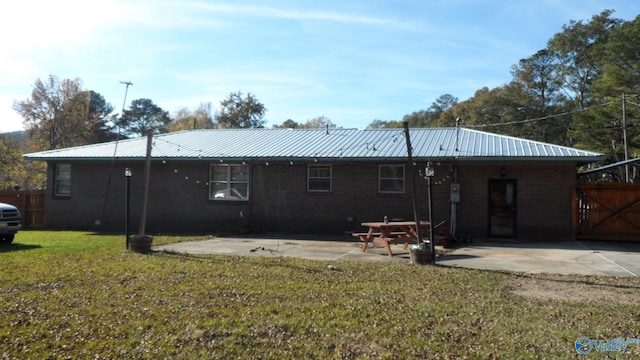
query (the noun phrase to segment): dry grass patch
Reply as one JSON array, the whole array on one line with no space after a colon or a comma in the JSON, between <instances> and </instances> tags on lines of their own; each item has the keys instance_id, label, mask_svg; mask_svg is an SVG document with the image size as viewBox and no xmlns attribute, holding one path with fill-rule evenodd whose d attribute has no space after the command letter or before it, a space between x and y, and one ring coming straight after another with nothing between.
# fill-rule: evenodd
<instances>
[{"instance_id":1,"label":"dry grass patch","mask_svg":"<svg viewBox=\"0 0 640 360\"><path fill-rule=\"evenodd\" d=\"M632 305L640 303L640 286L626 278L614 277L593 276L541 274L514 274L514 277L510 280L509 285L514 294L535 300L551 300L580 302L628 304Z\"/></svg>"}]
</instances>

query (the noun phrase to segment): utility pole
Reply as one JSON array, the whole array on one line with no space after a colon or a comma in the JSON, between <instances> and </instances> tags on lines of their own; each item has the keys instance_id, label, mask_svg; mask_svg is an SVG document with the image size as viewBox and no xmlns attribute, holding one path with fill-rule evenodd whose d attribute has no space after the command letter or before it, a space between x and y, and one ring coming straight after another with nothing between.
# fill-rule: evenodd
<instances>
[{"instance_id":1,"label":"utility pole","mask_svg":"<svg viewBox=\"0 0 640 360\"><path fill-rule=\"evenodd\" d=\"M122 110L120 115L120 119L116 122L117 128L117 132L118 138L119 140L120 131L123 125L123 120L125 109L126 100L128 92L128 87L133 85L132 82L128 81L120 81L120 83L125 85L125 92L123 101ZM116 149L117 147L117 141L116 143Z\"/></svg>"},{"instance_id":2,"label":"utility pole","mask_svg":"<svg viewBox=\"0 0 640 360\"><path fill-rule=\"evenodd\" d=\"M124 113L124 112L126 101L128 91L128 87L133 85L132 82L128 81L120 81L120 83L126 85L125 92L122 109L122 113ZM121 114L121 118L122 116L124 114Z\"/></svg>"},{"instance_id":3,"label":"utility pole","mask_svg":"<svg viewBox=\"0 0 640 360\"><path fill-rule=\"evenodd\" d=\"M416 224L416 235L418 244L420 244L422 240L421 219L419 213L417 202L417 194L415 182L416 182L415 175L415 167L413 163L412 151L412 147L410 139L409 129L409 125L407 121L403 122L404 128L404 132L406 141L406 145L408 154L408 162L411 182L412 192L412 196L414 213L414 217ZM434 239L429 239L432 241Z\"/></svg>"},{"instance_id":4,"label":"utility pole","mask_svg":"<svg viewBox=\"0 0 640 360\"><path fill-rule=\"evenodd\" d=\"M623 136L624 156L624 160L627 161L628 159L628 144L627 135L626 112L626 98L625 94L622 94L622 124ZM629 165L625 163L625 181L629 183Z\"/></svg>"}]
</instances>

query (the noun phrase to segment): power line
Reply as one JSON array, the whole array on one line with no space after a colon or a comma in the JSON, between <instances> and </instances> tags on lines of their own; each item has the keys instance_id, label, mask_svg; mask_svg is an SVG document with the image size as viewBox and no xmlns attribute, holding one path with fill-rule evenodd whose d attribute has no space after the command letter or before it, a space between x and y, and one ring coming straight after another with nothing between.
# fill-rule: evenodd
<instances>
[{"instance_id":1,"label":"power line","mask_svg":"<svg viewBox=\"0 0 640 360\"><path fill-rule=\"evenodd\" d=\"M488 124L483 124L467 125L467 127L472 128L479 128L500 126L507 125L521 124L526 123L551 119L564 116L582 112L590 110L595 108L607 106L614 102L608 102L606 103L592 106L582 109L570 111L558 114L551 115L538 118L528 119L516 121Z\"/></svg>"}]
</instances>

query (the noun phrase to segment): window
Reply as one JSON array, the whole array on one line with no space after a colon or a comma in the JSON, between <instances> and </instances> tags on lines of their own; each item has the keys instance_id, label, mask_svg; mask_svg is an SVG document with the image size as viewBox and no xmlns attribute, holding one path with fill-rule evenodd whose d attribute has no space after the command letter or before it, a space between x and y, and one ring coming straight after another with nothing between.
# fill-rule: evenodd
<instances>
[{"instance_id":1,"label":"window","mask_svg":"<svg viewBox=\"0 0 640 360\"><path fill-rule=\"evenodd\" d=\"M405 189L405 182L404 177L405 169L404 165L400 164L401 165L379 165L379 187L378 191L381 193L404 193Z\"/></svg>"},{"instance_id":2,"label":"window","mask_svg":"<svg viewBox=\"0 0 640 360\"><path fill-rule=\"evenodd\" d=\"M220 165L210 165L209 188L209 199L214 200L239 201L247 201L249 193L249 178L248 174L249 170L247 165L222 164Z\"/></svg>"},{"instance_id":3,"label":"window","mask_svg":"<svg viewBox=\"0 0 640 360\"><path fill-rule=\"evenodd\" d=\"M332 169L331 165L308 165L308 192L330 192L332 188Z\"/></svg>"},{"instance_id":4,"label":"window","mask_svg":"<svg viewBox=\"0 0 640 360\"><path fill-rule=\"evenodd\" d=\"M70 196L71 194L70 188L71 188L71 164L56 164L55 169L55 186L54 184L55 192L54 196Z\"/></svg>"}]
</instances>

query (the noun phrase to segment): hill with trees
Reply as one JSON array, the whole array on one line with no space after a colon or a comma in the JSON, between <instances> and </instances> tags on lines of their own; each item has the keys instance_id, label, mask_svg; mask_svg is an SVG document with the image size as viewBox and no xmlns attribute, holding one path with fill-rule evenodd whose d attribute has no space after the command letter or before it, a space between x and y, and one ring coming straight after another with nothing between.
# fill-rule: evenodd
<instances>
[{"instance_id":1,"label":"hill with trees","mask_svg":"<svg viewBox=\"0 0 640 360\"><path fill-rule=\"evenodd\" d=\"M469 100L461 101L449 94L442 95L428 108L404 116L403 120L409 122L412 127L441 127L456 126L456 120L464 126L502 134L601 152L607 155L605 164L640 156L640 15L633 22L612 18L613 10L606 10L587 21L572 21L564 27L547 42L546 47L514 65L511 70L512 80L498 88L479 88ZM373 121L369 127L402 127L402 121Z\"/></svg>"}]
</instances>

